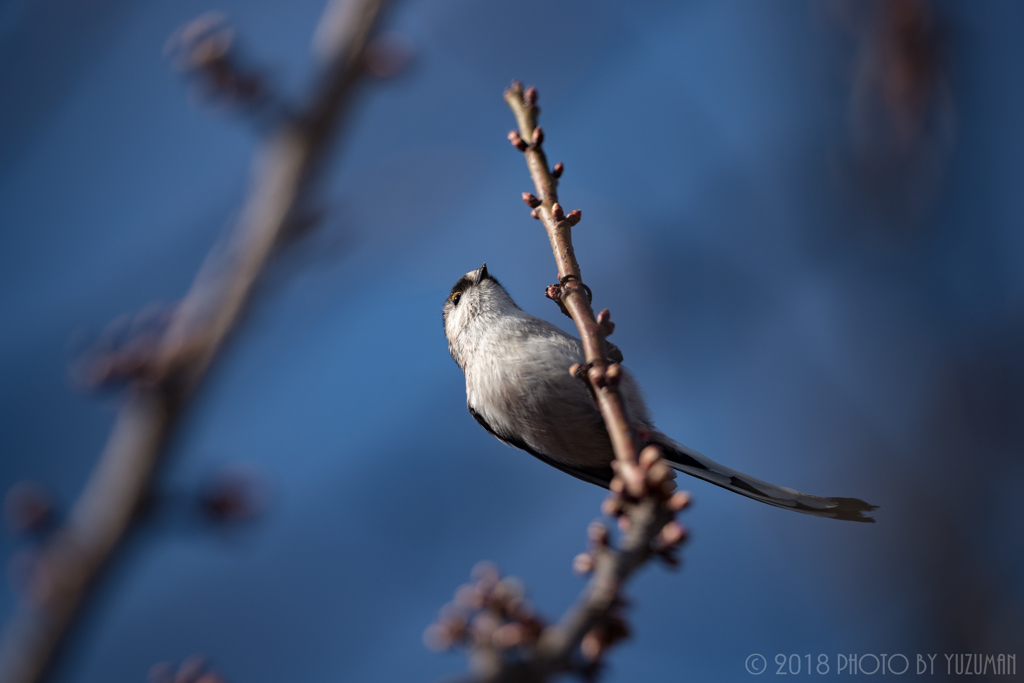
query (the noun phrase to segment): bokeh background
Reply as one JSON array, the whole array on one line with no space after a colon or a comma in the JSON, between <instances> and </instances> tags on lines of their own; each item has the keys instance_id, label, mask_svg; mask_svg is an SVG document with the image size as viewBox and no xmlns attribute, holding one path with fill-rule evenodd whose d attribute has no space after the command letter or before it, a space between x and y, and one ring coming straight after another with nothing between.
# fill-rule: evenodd
<instances>
[{"instance_id":1,"label":"bokeh background","mask_svg":"<svg viewBox=\"0 0 1024 683\"><path fill-rule=\"evenodd\" d=\"M402 75L363 90L320 198L327 217L317 232L284 251L175 436L159 486L159 504L107 575L55 673L61 683L143 681L152 664L204 652L230 683L429 680L464 670L463 658L426 651L420 635L476 561L486 558L524 580L542 613L558 616L584 585L569 569L604 494L492 439L466 412L463 377L447 353L439 309L454 280L484 261L524 309L570 329L541 291L556 273L545 235L518 197L531 187L523 159L504 139L513 122L500 94L513 77L538 86L549 157L567 165L560 192L568 209L583 209L575 246L596 305L612 310L620 345L664 432L733 467L813 494L857 496L880 505L875 526L840 523L769 508L698 481L681 481L696 497L682 572L651 566L630 587L634 638L613 654L606 681L747 680L746 655L885 653L1021 653L1024 594L1024 229L1024 5L1013 3L675 1L671 2L404 0L387 25L415 48L415 59ZM82 486L111 426L118 395L88 393L68 377L74 361L116 317L179 297L242 203L257 132L224 108L200 104L161 52L173 29L208 9L226 11L246 50L284 92L302 93L314 64L308 47L322 0L254 1L3 0L0 16L0 485L37 481L65 511ZM196 511L195 496L227 467L260 481L262 513L243 524L212 523ZM0 616L15 607L19 563L34 541L5 535L0 554L13 568L0 593Z\"/></svg>"}]
</instances>

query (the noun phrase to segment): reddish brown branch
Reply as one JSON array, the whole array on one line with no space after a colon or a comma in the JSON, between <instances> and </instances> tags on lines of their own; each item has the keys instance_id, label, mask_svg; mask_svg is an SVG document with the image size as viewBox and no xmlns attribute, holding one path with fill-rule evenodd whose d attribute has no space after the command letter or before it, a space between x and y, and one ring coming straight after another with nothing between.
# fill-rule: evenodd
<instances>
[{"instance_id":1,"label":"reddish brown branch","mask_svg":"<svg viewBox=\"0 0 1024 683\"><path fill-rule=\"evenodd\" d=\"M558 270L559 283L550 294L561 304L577 325L588 366L587 375L605 421L620 468L620 473L625 479L631 493L638 497L643 494L642 481L635 469L639 450L639 443L628 419L623 402L617 390L619 371L617 364L609 363L605 338L609 328L599 324L594 314L573 249L571 235L572 227L579 222L581 215L578 210L566 215L558 202L556 175L549 168L543 148L543 131L537 124L538 111L536 89L530 88L524 92L520 83L514 83L503 95L518 121L518 131L512 131L509 136L515 146L524 152L529 170L538 194L539 203L534 208L535 215L543 222L553 251ZM561 175L563 165L557 164L557 176Z\"/></svg>"},{"instance_id":2,"label":"reddish brown branch","mask_svg":"<svg viewBox=\"0 0 1024 683\"><path fill-rule=\"evenodd\" d=\"M323 64L321 77L307 105L272 131L254 158L252 188L225 252L210 257L159 339L149 359L135 375L104 450L69 517L42 550L26 594L4 632L0 650L0 680L4 683L32 683L42 679L96 578L130 528L176 420L239 319L259 277L314 184L315 175L334 137L354 85L361 75L368 41L384 5L384 0L358 0L339 11L340 2L331 2L318 30Z\"/></svg>"}]
</instances>

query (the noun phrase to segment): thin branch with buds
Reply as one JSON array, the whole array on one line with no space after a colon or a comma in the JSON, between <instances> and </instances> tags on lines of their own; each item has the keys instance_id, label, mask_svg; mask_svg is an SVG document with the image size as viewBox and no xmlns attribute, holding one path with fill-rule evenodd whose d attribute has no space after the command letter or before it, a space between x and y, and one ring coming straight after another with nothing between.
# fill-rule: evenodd
<instances>
[{"instance_id":1,"label":"thin branch with buds","mask_svg":"<svg viewBox=\"0 0 1024 683\"><path fill-rule=\"evenodd\" d=\"M473 674L470 681L493 683L518 683L544 681L560 673L574 673L590 681L597 677L609 646L629 635L621 589L629 577L650 558L659 557L672 566L678 566L676 551L687 535L674 516L689 504L689 493L676 492L675 473L661 460L659 450L651 445L640 451L641 438L629 421L618 387L622 369L608 358L606 339L615 329L607 309L595 316L591 307L592 292L583 282L571 241L571 229L582 219L579 209L566 214L557 199L557 181L564 169L560 162L550 169L542 147L545 135L538 124L537 90L514 83L504 95L519 124L508 136L510 143L524 154L538 194L523 193L523 200L531 209L531 216L543 222L558 266L559 282L545 291L578 326L587 362L566 369L586 383L601 411L614 448L616 474L610 484L610 494L601 507L604 513L617 519L622 534L615 546L605 525L597 520L589 528L590 549L574 558L574 570L592 576L577 601L557 624L547 625L526 602L518 583L500 577L489 565L475 570L475 583L460 588L453 603L443 608L439 620L426 634L428 645L440 649L458 646L469 649Z\"/></svg>"},{"instance_id":2,"label":"thin branch with buds","mask_svg":"<svg viewBox=\"0 0 1024 683\"><path fill-rule=\"evenodd\" d=\"M516 83L505 92L505 99L516 117L518 129L510 132L508 137L512 145L524 153L538 196L524 192L524 200L532 209L531 215L542 221L549 238L557 265L559 282L547 288L546 295L557 302L576 324L581 336L586 364L576 370L588 380L605 421L617 459L619 475L623 477L631 494L639 498L643 492L642 480L636 468L640 442L627 417L624 404L617 390L621 369L616 363L609 363L605 339L615 328L606 309L595 317L591 304L591 292L583 283L571 240L571 230L581 219L581 211L575 210L566 214L558 201L557 186L564 167L559 163L550 171L543 149L544 131L538 124L537 90L530 88L524 92L520 84Z\"/></svg>"},{"instance_id":3,"label":"thin branch with buds","mask_svg":"<svg viewBox=\"0 0 1024 683\"><path fill-rule=\"evenodd\" d=\"M211 256L159 335L105 361L99 379L128 381L127 394L105 448L68 518L41 550L23 600L5 630L0 647L0 681L7 683L34 683L44 678L88 593L130 529L147 491L174 424L239 320L263 270L308 197L356 85L364 72L369 41L385 4L384 0L331 1L316 33L323 69L310 99L274 126L254 158L252 187L224 254ZM237 61L230 58L231 34L207 18L179 33L180 49L186 53L179 63L190 67L210 88L219 89L231 100L261 100L267 93L252 74L236 69Z\"/></svg>"}]
</instances>

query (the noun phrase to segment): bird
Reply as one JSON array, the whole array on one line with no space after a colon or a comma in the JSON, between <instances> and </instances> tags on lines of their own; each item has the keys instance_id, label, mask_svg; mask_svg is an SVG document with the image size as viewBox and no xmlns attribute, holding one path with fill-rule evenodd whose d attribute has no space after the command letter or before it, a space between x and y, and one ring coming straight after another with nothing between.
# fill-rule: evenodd
<instances>
[{"instance_id":1,"label":"bird","mask_svg":"<svg viewBox=\"0 0 1024 683\"><path fill-rule=\"evenodd\" d=\"M465 376L469 414L488 432L506 444L522 449L545 463L582 480L608 489L615 474L611 466L615 456L601 413L586 385L567 371L572 365L586 362L581 341L555 326L522 310L484 264L457 280L444 304L442 315L450 354ZM878 508L859 499L810 495L760 480L722 465L695 450L678 443L656 429L636 379L623 367L618 389L627 414L645 446L655 445L670 468L769 505L818 517L861 522L875 522L868 513ZM619 364L624 360L620 350L608 342L608 359Z\"/></svg>"}]
</instances>

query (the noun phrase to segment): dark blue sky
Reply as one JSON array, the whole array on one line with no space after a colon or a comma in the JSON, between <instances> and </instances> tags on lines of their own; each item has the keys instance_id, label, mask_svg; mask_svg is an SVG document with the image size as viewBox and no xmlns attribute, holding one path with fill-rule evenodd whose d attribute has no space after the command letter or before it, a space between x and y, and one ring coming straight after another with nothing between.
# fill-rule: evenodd
<instances>
[{"instance_id":1,"label":"dark blue sky","mask_svg":"<svg viewBox=\"0 0 1024 683\"><path fill-rule=\"evenodd\" d=\"M615 651L607 680L749 680L742 663L749 654L1009 652L1020 645L1024 597L1021 500L1024 393L1024 87L1024 6L1012 2L935 5L936 64L917 131L903 148L888 138L869 29L841 2L494 2L405 0L388 22L416 45L417 60L403 77L365 89L321 197L329 216L320 233L284 252L174 438L160 490L190 492L226 463L242 463L264 473L273 495L261 522L232 531L195 526L173 505L137 536L110 575L58 673L62 683L141 681L151 664L205 652L231 683L429 680L464 669L462 657L428 653L419 636L477 560L488 558L524 580L542 613L556 617L583 585L569 570L603 493L494 441L467 414L462 375L447 354L439 309L454 280L484 261L526 311L571 326L540 293L556 272L547 239L518 196L531 187L524 161L504 139L514 122L500 95L513 77L538 86L549 157L567 165L560 192L567 208L584 210L574 241L586 281L618 324L614 340L643 385L660 429L733 468L810 493L860 497L882 506L875 525L848 524L787 513L681 477L697 502L684 521L693 530L681 573L651 566L632 585L634 639ZM227 229L244 195L255 133L227 113L196 104L161 53L174 28L209 8L226 11L248 56L268 66L281 89L300 93L313 63L308 46L322 2L7 0L0 11L0 393L0 488L26 478L46 484L66 509L80 489L106 438L118 400L84 393L68 380L69 362L111 319L182 295L206 252ZM11 612L15 591L0 589L0 616ZM0 557L12 556L25 542L4 538Z\"/></svg>"}]
</instances>

